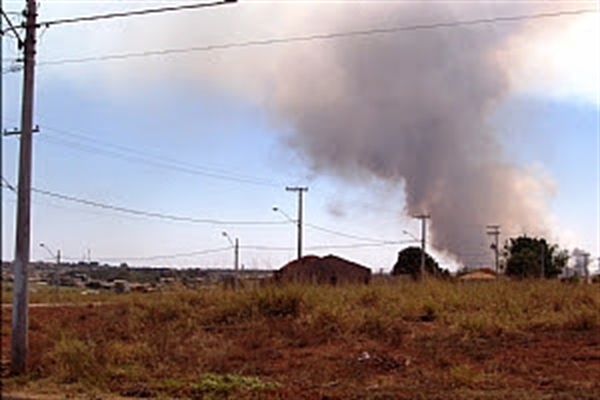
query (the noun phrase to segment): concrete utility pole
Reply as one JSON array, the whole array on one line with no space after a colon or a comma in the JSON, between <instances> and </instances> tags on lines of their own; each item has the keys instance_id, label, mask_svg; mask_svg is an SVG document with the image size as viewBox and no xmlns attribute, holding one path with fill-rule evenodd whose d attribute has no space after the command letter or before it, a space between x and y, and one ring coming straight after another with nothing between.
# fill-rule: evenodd
<instances>
[{"instance_id":1,"label":"concrete utility pole","mask_svg":"<svg viewBox=\"0 0 600 400\"><path fill-rule=\"evenodd\" d=\"M308 191L308 187L286 187L286 191L297 192L299 197L297 227L298 231L297 238L297 257L299 261L302 257L302 237L303 215L303 193Z\"/></svg>"},{"instance_id":2,"label":"concrete utility pole","mask_svg":"<svg viewBox=\"0 0 600 400\"><path fill-rule=\"evenodd\" d=\"M589 284L590 282L591 284L591 278L589 268L588 266L590 254L589 253L585 253L581 256L583 256L583 263L585 279L585 282Z\"/></svg>"},{"instance_id":3,"label":"concrete utility pole","mask_svg":"<svg viewBox=\"0 0 600 400\"><path fill-rule=\"evenodd\" d=\"M235 284L237 290L239 283L239 239L237 238L235 239L234 248L234 260L235 280Z\"/></svg>"},{"instance_id":4,"label":"concrete utility pole","mask_svg":"<svg viewBox=\"0 0 600 400\"><path fill-rule=\"evenodd\" d=\"M0 75L0 176L4 176L2 163L3 157L3 75ZM3 60L3 41L4 37L3 28L3 14L4 12L2 0L0 0L0 60ZM2 268L1 264L3 260L3 230L0 226L0 273ZM2 218L3 212L3 191L0 187L0 218ZM0 292L2 289L0 286Z\"/></svg>"},{"instance_id":5,"label":"concrete utility pole","mask_svg":"<svg viewBox=\"0 0 600 400\"><path fill-rule=\"evenodd\" d=\"M413 218L421 220L421 262L420 269L421 279L425 279L425 265L426 243L426 221L431 218L430 215L423 214L413 216Z\"/></svg>"},{"instance_id":6,"label":"concrete utility pole","mask_svg":"<svg viewBox=\"0 0 600 400\"><path fill-rule=\"evenodd\" d=\"M24 64L20 142L18 193L16 232L16 245L14 265L14 275L12 321L11 367L12 374L22 374L25 370L25 363L27 355L28 307L28 266L30 259L30 229L32 158L32 144L34 93L34 77L37 9L36 0L28 0L25 13L26 20L25 25L26 31L25 35L23 60Z\"/></svg>"},{"instance_id":7,"label":"concrete utility pole","mask_svg":"<svg viewBox=\"0 0 600 400\"><path fill-rule=\"evenodd\" d=\"M500 225L489 225L485 228L487 228L487 232L485 232L489 235L494 236L494 242L491 246L491 247L494 251L495 257L495 270L496 274L499 274L499 241L500 229Z\"/></svg>"},{"instance_id":8,"label":"concrete utility pole","mask_svg":"<svg viewBox=\"0 0 600 400\"><path fill-rule=\"evenodd\" d=\"M44 248L56 261L56 267L54 273L54 278L55 294L58 302L59 287L60 285L60 272L59 274L61 259L61 254L60 250L61 249L57 250L56 256L52 251L46 244L42 243L40 243L40 247Z\"/></svg>"},{"instance_id":9,"label":"concrete utility pole","mask_svg":"<svg viewBox=\"0 0 600 400\"><path fill-rule=\"evenodd\" d=\"M4 118L4 106L1 101L4 97L4 76L0 74L0 176L4 176L4 171L2 167L2 160L4 160L4 149L3 145L4 139L2 121ZM4 28L3 24L4 20L4 9L2 5L2 0L0 0L0 60L4 60ZM0 229L0 263L4 260L2 248L2 243L4 243L4 235L3 233L4 229ZM4 215L3 208L4 210L4 190L0 189L0 216ZM0 291L3 289L0 285ZM2 268L1 264L0 269Z\"/></svg>"},{"instance_id":10,"label":"concrete utility pole","mask_svg":"<svg viewBox=\"0 0 600 400\"><path fill-rule=\"evenodd\" d=\"M234 242L225 230L222 234L225 238L226 237L229 242L234 250L234 287L237 291L238 286L238 282L239 262L239 241L236 237Z\"/></svg>"}]
</instances>

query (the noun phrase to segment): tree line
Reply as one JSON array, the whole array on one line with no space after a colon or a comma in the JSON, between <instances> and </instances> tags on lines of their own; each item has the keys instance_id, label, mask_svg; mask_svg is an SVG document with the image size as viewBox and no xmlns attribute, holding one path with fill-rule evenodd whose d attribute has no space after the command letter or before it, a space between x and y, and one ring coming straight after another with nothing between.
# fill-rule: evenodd
<instances>
[{"instance_id":1,"label":"tree line","mask_svg":"<svg viewBox=\"0 0 600 400\"><path fill-rule=\"evenodd\" d=\"M502 262L500 266L505 275L517 278L554 278L561 274L566 266L569 256L567 250L560 249L557 244L551 244L544 238L529 237L525 235L510 239L505 243L502 253ZM419 280L421 273L422 251L419 247L412 246L404 249L398 253L398 259L393 268L392 275L407 275ZM429 254L425 252L425 273L431 275L445 277L449 276L449 271L441 268L436 260Z\"/></svg>"}]
</instances>

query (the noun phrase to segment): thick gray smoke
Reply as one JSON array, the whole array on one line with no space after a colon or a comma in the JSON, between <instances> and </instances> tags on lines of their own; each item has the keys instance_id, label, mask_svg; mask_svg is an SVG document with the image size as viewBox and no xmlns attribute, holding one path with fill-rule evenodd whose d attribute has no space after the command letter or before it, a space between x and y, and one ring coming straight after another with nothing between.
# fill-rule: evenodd
<instances>
[{"instance_id":1,"label":"thick gray smoke","mask_svg":"<svg viewBox=\"0 0 600 400\"><path fill-rule=\"evenodd\" d=\"M360 38L329 43L316 52L311 47L300 51L285 67L270 105L281 119L291 126L291 133L287 138L290 145L307 156L314 170L352 179L370 176L405 186L407 214L430 213L434 247L461 256L461 250L481 242L486 224L499 223L506 230L526 230L539 233L545 226L544 186L532 172L511 163L503 150L497 135L490 126L490 118L498 105L510 91L506 66L499 58L498 50L518 25L508 27L478 27L426 30L379 37L375 40ZM467 19L481 13L470 14L462 9L444 7L437 3L429 6L405 6L398 10L405 22ZM372 13L364 13L347 25L336 27L341 31L368 25L368 21L376 19Z\"/></svg>"},{"instance_id":2,"label":"thick gray smoke","mask_svg":"<svg viewBox=\"0 0 600 400\"><path fill-rule=\"evenodd\" d=\"M522 21L518 22L419 30L332 40L319 40L238 51L234 54L226 52L202 53L168 66L170 74L198 79L205 88L209 86L261 103L284 129L289 146L304 155L314 172L334 175L353 184L367 182L374 178L404 188L406 196L405 212L409 214L430 213L433 245L461 257L463 250L479 245L484 238L486 224L500 224L504 234L524 233L543 234L548 226L546 201L553 183L529 168L515 164L503 149L501 136L491 127L496 108L513 93L514 57L505 48L526 45L529 32L543 26L558 27L560 22L545 25ZM265 28L265 37L282 37L314 33L341 32L376 27L423 24L439 21L455 21L558 10L555 3L510 2L496 5L492 2L370 2L345 4L255 3L248 1L237 10L224 10L220 20L202 30L192 15L168 21L162 29L148 30L146 25L140 26L138 37L141 44L156 41L184 46L177 41L195 34L199 43L211 42L202 32L226 31L236 33L241 25ZM152 74L148 65L140 63L135 75ZM240 27L238 41L248 40ZM162 80L165 72L157 69L154 74Z\"/></svg>"}]
</instances>

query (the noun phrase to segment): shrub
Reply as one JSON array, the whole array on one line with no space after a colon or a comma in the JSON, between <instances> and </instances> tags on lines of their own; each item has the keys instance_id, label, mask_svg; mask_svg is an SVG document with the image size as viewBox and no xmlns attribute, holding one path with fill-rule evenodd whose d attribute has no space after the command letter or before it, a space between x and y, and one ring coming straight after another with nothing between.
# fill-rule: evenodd
<instances>
[{"instance_id":1,"label":"shrub","mask_svg":"<svg viewBox=\"0 0 600 400\"><path fill-rule=\"evenodd\" d=\"M570 316L564 324L564 328L571 330L580 331L589 331L594 329L600 325L600 319L598 311L591 311L585 310L574 314Z\"/></svg>"},{"instance_id":2,"label":"shrub","mask_svg":"<svg viewBox=\"0 0 600 400\"><path fill-rule=\"evenodd\" d=\"M300 309L302 302L302 298L300 294L289 290L280 291L272 290L261 292L257 292L255 301L257 308L258 314L265 317L297 317L300 313Z\"/></svg>"},{"instance_id":3,"label":"shrub","mask_svg":"<svg viewBox=\"0 0 600 400\"><path fill-rule=\"evenodd\" d=\"M102 369L94 355L94 346L79 339L62 336L60 340L56 342L52 350L48 355L49 367L52 371L53 375L61 382L68 383L92 381L96 381L103 376Z\"/></svg>"},{"instance_id":4,"label":"shrub","mask_svg":"<svg viewBox=\"0 0 600 400\"><path fill-rule=\"evenodd\" d=\"M194 384L191 393L193 398L204 399L226 399L240 392L261 392L275 388L279 385L264 382L256 377L251 377L235 375L231 374L221 375L209 373L202 376L198 383Z\"/></svg>"}]
</instances>

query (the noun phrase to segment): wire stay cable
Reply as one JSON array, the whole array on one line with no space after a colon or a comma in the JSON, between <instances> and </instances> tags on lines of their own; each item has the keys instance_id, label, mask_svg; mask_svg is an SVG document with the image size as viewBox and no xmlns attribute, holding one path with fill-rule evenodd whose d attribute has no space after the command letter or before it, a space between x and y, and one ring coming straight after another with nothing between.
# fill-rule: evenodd
<instances>
[{"instance_id":1,"label":"wire stay cable","mask_svg":"<svg viewBox=\"0 0 600 400\"><path fill-rule=\"evenodd\" d=\"M4 36L7 32L12 32L16 39L17 39L19 46L22 46L24 42L20 35L19 34L16 28L8 16L6 12L2 9L0 9L1 13L8 25L8 27L0 32L0 36Z\"/></svg>"}]
</instances>

